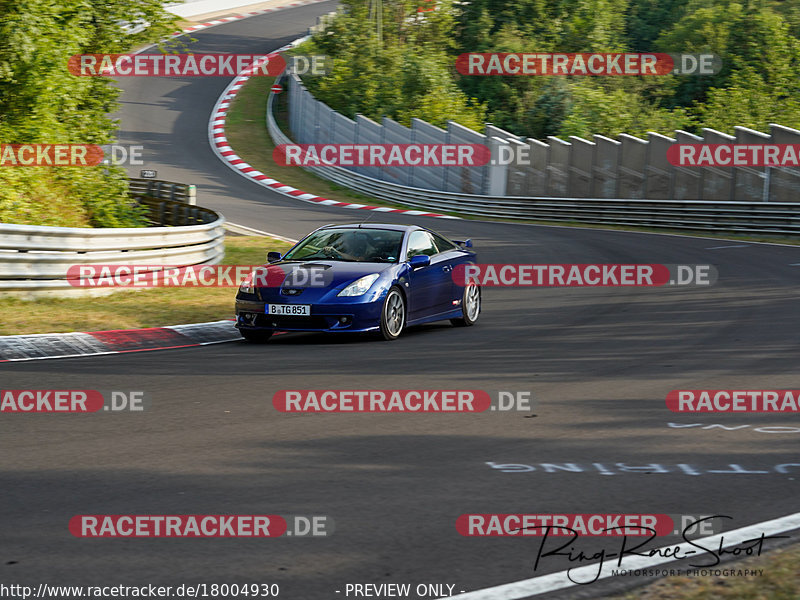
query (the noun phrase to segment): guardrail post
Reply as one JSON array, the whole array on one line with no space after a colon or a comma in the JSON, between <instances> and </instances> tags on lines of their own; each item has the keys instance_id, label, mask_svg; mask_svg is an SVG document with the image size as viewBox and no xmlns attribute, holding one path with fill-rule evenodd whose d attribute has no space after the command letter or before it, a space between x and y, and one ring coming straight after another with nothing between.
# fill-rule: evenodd
<instances>
[{"instance_id":1,"label":"guardrail post","mask_svg":"<svg viewBox=\"0 0 800 600\"><path fill-rule=\"evenodd\" d=\"M767 168L768 178L765 182L766 200L773 202L796 202L800 191L800 167L785 167L783 168ZM800 144L800 131L772 123L769 128L773 144Z\"/></svg>"},{"instance_id":2,"label":"guardrail post","mask_svg":"<svg viewBox=\"0 0 800 600\"><path fill-rule=\"evenodd\" d=\"M685 167L675 166L673 172L673 193L672 198L676 200L698 200L702 198L703 182L703 174L702 170L694 167ZM683 131L679 130L675 132L676 143L682 145L695 144L695 145L704 143L702 137Z\"/></svg>"},{"instance_id":3,"label":"guardrail post","mask_svg":"<svg viewBox=\"0 0 800 600\"><path fill-rule=\"evenodd\" d=\"M487 194L490 196L506 196L507 165L494 165L489 162L488 170ZM489 137L487 140L491 157L496 157L500 156L499 146L505 145L504 140L496 137Z\"/></svg>"},{"instance_id":4,"label":"guardrail post","mask_svg":"<svg viewBox=\"0 0 800 600\"><path fill-rule=\"evenodd\" d=\"M731 169L733 177L733 200L754 201L767 201L769 196L768 190L769 176L769 167L737 166ZM736 144L747 145L773 144L772 136L745 127L735 126Z\"/></svg>"},{"instance_id":5,"label":"guardrail post","mask_svg":"<svg viewBox=\"0 0 800 600\"><path fill-rule=\"evenodd\" d=\"M703 167L703 181L702 200L731 201L735 199L734 175L731 168L713 167ZM732 144L736 143L736 137L708 128L702 128L703 136L705 144Z\"/></svg>"},{"instance_id":6,"label":"guardrail post","mask_svg":"<svg viewBox=\"0 0 800 600\"><path fill-rule=\"evenodd\" d=\"M567 190L569 177L569 155L570 143L553 136L548 136L548 140L546 188L546 195L557 197L566 197L568 194Z\"/></svg>"}]
</instances>

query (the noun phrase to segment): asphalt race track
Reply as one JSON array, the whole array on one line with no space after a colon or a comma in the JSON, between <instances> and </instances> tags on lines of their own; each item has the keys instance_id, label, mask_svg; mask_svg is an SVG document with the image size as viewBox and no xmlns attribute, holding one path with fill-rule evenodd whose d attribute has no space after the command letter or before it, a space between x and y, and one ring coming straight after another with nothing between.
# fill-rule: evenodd
<instances>
[{"instance_id":1,"label":"asphalt race track","mask_svg":"<svg viewBox=\"0 0 800 600\"><path fill-rule=\"evenodd\" d=\"M237 342L199 348L1 365L3 388L146 390L152 405L141 414L7 415L0 420L4 461L0 515L3 580L24 584L101 585L228 583L277 583L286 600L344 599L347 583L451 584L466 592L564 570L572 565L563 557L550 557L533 570L537 539L461 537L454 526L461 513L654 513L731 516L731 529L795 513L800 492L800 420L788 414L693 415L669 413L664 398L673 389L798 389L800 248L663 235L386 215L382 221L423 224L457 238L472 237L482 263L709 263L718 266L719 283L709 288L485 288L483 313L475 328L455 328L446 323L411 328L395 342L308 334L281 335L262 347ZM157 168L160 179L196 183L199 204L222 211L230 221L296 238L321 224L362 219L369 213L318 206L291 199L241 178L216 158L207 142L208 116L227 78L132 78L123 80L120 142L145 145L145 168ZM336 525L330 537L298 539L77 539L66 525L75 514L260 514L329 516ZM534 406L531 412L463 414L282 414L272 408L273 393L288 389L471 389L533 392ZM202 52L258 53L273 50L303 34L319 14L334 10L335 2L325 2L234 22L197 33L193 48ZM644 579L623 576L558 592L553 597L599 597Z\"/></svg>"}]
</instances>

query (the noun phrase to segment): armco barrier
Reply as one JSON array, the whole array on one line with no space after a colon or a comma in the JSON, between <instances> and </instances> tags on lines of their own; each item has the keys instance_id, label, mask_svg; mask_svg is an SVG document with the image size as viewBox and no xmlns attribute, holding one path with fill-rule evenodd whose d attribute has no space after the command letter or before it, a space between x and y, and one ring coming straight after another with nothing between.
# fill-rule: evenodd
<instances>
[{"instance_id":1,"label":"armco barrier","mask_svg":"<svg viewBox=\"0 0 800 600\"><path fill-rule=\"evenodd\" d=\"M186 184L151 179L129 178L129 191L132 197L137 198L156 198L177 201L192 205L196 204L196 191L195 186Z\"/></svg>"},{"instance_id":2,"label":"armco barrier","mask_svg":"<svg viewBox=\"0 0 800 600\"><path fill-rule=\"evenodd\" d=\"M131 195L147 207L150 221L158 226L143 228L89 228L51 227L0 223L0 293L27 296L100 293L100 290L73 287L66 279L67 270L71 265L86 264L196 265L220 263L224 255L224 217L211 210L185 203L173 198L191 199L190 186L165 182L153 182L151 189L145 190L141 182L150 180L131 180ZM101 291L108 294L108 287Z\"/></svg>"},{"instance_id":3,"label":"armco barrier","mask_svg":"<svg viewBox=\"0 0 800 600\"><path fill-rule=\"evenodd\" d=\"M800 202L733 201L717 200L608 198L578 197L534 197L469 194L411 187L377 179L340 167L307 167L309 171L338 184L372 197L429 211L442 212L457 212L461 214L489 218L610 225L632 225L653 228L726 233L796 235L800 234ZM272 113L275 94L270 93L266 118L268 129L276 145L294 143L278 126ZM594 178L597 186L602 184L602 168ZM564 188L572 180L569 173L565 173ZM492 140L503 141L493 135Z\"/></svg>"}]
</instances>

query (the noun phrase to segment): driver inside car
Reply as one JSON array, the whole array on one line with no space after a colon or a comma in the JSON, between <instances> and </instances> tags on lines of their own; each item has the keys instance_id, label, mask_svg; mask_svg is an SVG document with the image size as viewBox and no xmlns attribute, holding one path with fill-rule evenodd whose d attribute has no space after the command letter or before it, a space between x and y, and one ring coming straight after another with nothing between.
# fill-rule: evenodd
<instances>
[{"instance_id":1,"label":"driver inside car","mask_svg":"<svg viewBox=\"0 0 800 600\"><path fill-rule=\"evenodd\" d=\"M323 252L335 258L340 257L347 260L358 261L368 261L375 254L375 250L369 242L369 236L362 233L355 232L345 234L331 245L323 247Z\"/></svg>"}]
</instances>

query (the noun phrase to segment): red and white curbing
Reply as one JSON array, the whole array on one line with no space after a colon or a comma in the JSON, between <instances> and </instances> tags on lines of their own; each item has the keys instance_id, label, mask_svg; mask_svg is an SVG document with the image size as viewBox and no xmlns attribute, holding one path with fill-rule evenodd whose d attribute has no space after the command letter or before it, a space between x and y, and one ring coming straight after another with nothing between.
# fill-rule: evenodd
<instances>
[{"instance_id":1,"label":"red and white curbing","mask_svg":"<svg viewBox=\"0 0 800 600\"><path fill-rule=\"evenodd\" d=\"M48 359L53 358L67 358L183 348L235 341L241 339L232 319L211 322L142 329L22 335L0 336L0 363Z\"/></svg>"},{"instance_id":2,"label":"red and white curbing","mask_svg":"<svg viewBox=\"0 0 800 600\"><path fill-rule=\"evenodd\" d=\"M200 30L234 21L261 15L269 13L305 5L327 1L329 0L302 0L289 4L236 15L215 20L185 28L172 34L173 37L182 35Z\"/></svg>"},{"instance_id":3,"label":"red and white curbing","mask_svg":"<svg viewBox=\"0 0 800 600\"><path fill-rule=\"evenodd\" d=\"M399 209L336 201L307 193L273 179L252 167L240 158L228 144L225 134L225 124L228 108L240 89L249 78L249 75L242 75L235 78L223 92L213 109L209 125L209 141L214 152L222 161L240 175L250 179L263 186L291 197L308 202L342 208L368 210L379 212L450 219L458 219L458 217L423 211ZM328 0L301 0L287 5L250 12L211 21L186 28L179 32L175 32L172 36L178 36L238 20L294 7L321 2ZM308 38L304 37L275 51L280 52L294 46ZM259 63L253 63L250 67L257 67Z\"/></svg>"},{"instance_id":4,"label":"red and white curbing","mask_svg":"<svg viewBox=\"0 0 800 600\"><path fill-rule=\"evenodd\" d=\"M367 210L378 212L451 219L457 219L458 217L416 210L399 209L336 201L302 191L273 179L251 166L238 156L228 143L225 131L227 115L231 103L251 75L243 74L236 77L224 90L214 107L209 123L209 141L214 152L224 163L241 176L251 179L260 185L302 201L341 208ZM301 38L275 51L280 52L299 44L307 38ZM248 69L255 70L264 60L253 62Z\"/></svg>"},{"instance_id":5,"label":"red and white curbing","mask_svg":"<svg viewBox=\"0 0 800 600\"><path fill-rule=\"evenodd\" d=\"M294 198L308 202L342 208L369 210L379 212L452 219L457 219L457 217L423 211L399 209L336 201L307 193L273 179L252 167L240 158L228 144L225 132L225 124L229 106L250 75L240 75L233 80L222 93L214 107L209 124L209 141L214 152L222 161L240 175L253 180L260 185ZM288 5L240 14L189 27L172 35L177 36L238 20L298 6L326 1L327 0L302 0ZM274 52L280 52L295 46L309 38L306 36L278 49ZM255 68L262 63L256 60L249 68Z\"/></svg>"}]
</instances>

